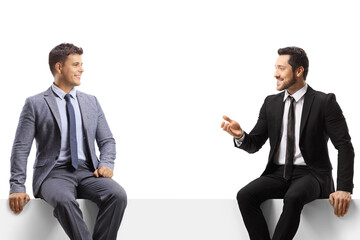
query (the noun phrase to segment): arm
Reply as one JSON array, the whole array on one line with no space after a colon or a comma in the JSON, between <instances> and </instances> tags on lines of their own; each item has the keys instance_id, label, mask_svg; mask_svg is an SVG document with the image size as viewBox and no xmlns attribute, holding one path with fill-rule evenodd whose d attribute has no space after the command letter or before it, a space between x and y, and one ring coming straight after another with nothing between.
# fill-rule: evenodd
<instances>
[{"instance_id":1,"label":"arm","mask_svg":"<svg viewBox=\"0 0 360 240\"><path fill-rule=\"evenodd\" d=\"M257 152L263 145L266 141L268 137L265 102L264 103L260 111L258 120L255 126L249 135L245 133L237 122L233 120L226 116L223 116L223 119L227 122L222 122L221 127L224 131L228 132L230 135L234 137L234 142L235 146L244 150L250 153Z\"/></svg>"},{"instance_id":2,"label":"arm","mask_svg":"<svg viewBox=\"0 0 360 240\"><path fill-rule=\"evenodd\" d=\"M98 119L96 133L96 141L99 148L100 154L100 161L98 165L98 169L95 170L94 175L97 177L112 177L113 173L114 161L116 156L115 141L113 137L100 104L98 102L95 98L96 102L98 111Z\"/></svg>"},{"instance_id":3,"label":"arm","mask_svg":"<svg viewBox=\"0 0 360 240\"><path fill-rule=\"evenodd\" d=\"M340 216L344 216L347 212L350 204L353 187L354 156L354 151L346 122L341 109L337 102L334 94L329 94L327 100L325 118L326 129L329 136L334 146L338 151L338 160L337 183L337 191L331 194L329 197L330 204L334 206L334 211L335 215Z\"/></svg>"},{"instance_id":4,"label":"arm","mask_svg":"<svg viewBox=\"0 0 360 240\"><path fill-rule=\"evenodd\" d=\"M35 116L33 107L30 99L27 99L21 113L16 133L11 156L11 168L10 187L9 206L11 210L15 213L19 213L23 210L24 200L26 204L30 200L29 195L26 194L26 190L25 186L26 176L27 159L30 152L33 140L35 136Z\"/></svg>"},{"instance_id":5,"label":"arm","mask_svg":"<svg viewBox=\"0 0 360 240\"><path fill-rule=\"evenodd\" d=\"M260 110L260 111L257 123L249 134L245 133L244 132L245 136L242 144L238 147L248 152L249 153L254 153L258 151L264 144L267 141L268 137L267 121L266 114L266 99Z\"/></svg>"}]
</instances>

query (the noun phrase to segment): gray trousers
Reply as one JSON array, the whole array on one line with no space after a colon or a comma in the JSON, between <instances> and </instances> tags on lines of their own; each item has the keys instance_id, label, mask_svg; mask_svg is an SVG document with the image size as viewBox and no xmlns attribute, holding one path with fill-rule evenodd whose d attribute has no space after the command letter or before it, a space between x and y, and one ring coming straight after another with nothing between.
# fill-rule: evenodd
<instances>
[{"instance_id":1,"label":"gray trousers","mask_svg":"<svg viewBox=\"0 0 360 240\"><path fill-rule=\"evenodd\" d=\"M54 215L58 220L70 239L75 240L116 240L117 233L126 207L127 201L126 193L122 187L111 178L94 177L92 169L87 166L85 162L80 162L77 170L73 170L72 166L58 167L53 169L42 184L40 190L41 198L54 208ZM97 204L99 210L94 229L93 236L89 231L82 217L82 213L76 200L78 198L89 199Z\"/></svg>"}]
</instances>

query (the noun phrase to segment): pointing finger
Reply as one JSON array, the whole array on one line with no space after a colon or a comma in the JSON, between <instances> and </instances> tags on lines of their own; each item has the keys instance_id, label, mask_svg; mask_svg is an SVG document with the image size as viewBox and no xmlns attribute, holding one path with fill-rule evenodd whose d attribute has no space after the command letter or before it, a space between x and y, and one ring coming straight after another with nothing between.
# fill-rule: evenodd
<instances>
[{"instance_id":1,"label":"pointing finger","mask_svg":"<svg viewBox=\"0 0 360 240\"><path fill-rule=\"evenodd\" d=\"M224 114L223 119L229 122L233 121L228 117L225 115Z\"/></svg>"}]
</instances>

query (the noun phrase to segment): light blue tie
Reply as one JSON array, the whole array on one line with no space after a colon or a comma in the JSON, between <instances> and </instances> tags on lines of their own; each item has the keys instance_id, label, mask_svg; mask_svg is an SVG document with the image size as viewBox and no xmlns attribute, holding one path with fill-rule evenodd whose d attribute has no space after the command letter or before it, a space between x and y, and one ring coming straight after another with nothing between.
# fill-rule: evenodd
<instances>
[{"instance_id":1,"label":"light blue tie","mask_svg":"<svg viewBox=\"0 0 360 240\"><path fill-rule=\"evenodd\" d=\"M76 169L78 168L78 151L77 146L76 127L75 112L70 100L71 97L70 94L66 94L65 97L67 110L68 120L68 133L70 145L70 149L72 166Z\"/></svg>"}]
</instances>

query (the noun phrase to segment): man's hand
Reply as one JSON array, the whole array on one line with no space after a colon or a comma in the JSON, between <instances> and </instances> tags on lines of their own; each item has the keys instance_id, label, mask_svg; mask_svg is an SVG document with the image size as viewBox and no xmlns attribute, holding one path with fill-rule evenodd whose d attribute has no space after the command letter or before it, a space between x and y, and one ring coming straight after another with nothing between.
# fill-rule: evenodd
<instances>
[{"instance_id":1,"label":"man's hand","mask_svg":"<svg viewBox=\"0 0 360 240\"><path fill-rule=\"evenodd\" d=\"M24 200L26 205L30 200L30 198L28 194L24 193L13 193L9 195L9 206L12 211L16 214L20 214L23 209L24 205Z\"/></svg>"},{"instance_id":2,"label":"man's hand","mask_svg":"<svg viewBox=\"0 0 360 240\"><path fill-rule=\"evenodd\" d=\"M243 132L239 124L235 121L224 115L223 118L223 119L228 122L222 122L221 127L223 130L227 132L231 135L236 138L240 138L243 136Z\"/></svg>"},{"instance_id":3,"label":"man's hand","mask_svg":"<svg viewBox=\"0 0 360 240\"><path fill-rule=\"evenodd\" d=\"M113 172L110 168L103 166L99 168L94 171L94 175L96 178L101 177L111 178L113 176Z\"/></svg>"},{"instance_id":4,"label":"man's hand","mask_svg":"<svg viewBox=\"0 0 360 240\"><path fill-rule=\"evenodd\" d=\"M342 216L343 217L347 212L349 208L351 199L351 194L347 192L341 191L337 191L331 194L330 193L329 200L330 204L334 207L334 214L338 216L338 217Z\"/></svg>"}]
</instances>

